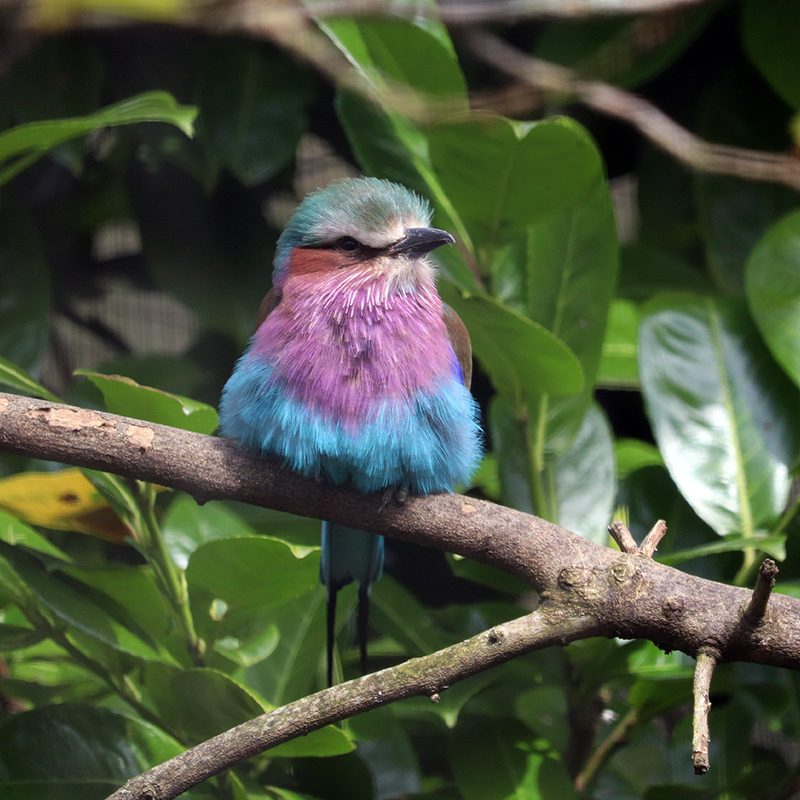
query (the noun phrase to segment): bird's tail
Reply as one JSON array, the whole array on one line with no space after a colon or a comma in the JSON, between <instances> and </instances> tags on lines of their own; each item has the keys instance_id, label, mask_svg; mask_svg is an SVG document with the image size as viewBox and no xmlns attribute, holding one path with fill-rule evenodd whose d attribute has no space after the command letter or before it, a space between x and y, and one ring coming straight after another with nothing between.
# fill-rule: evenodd
<instances>
[{"instance_id":1,"label":"bird's tail","mask_svg":"<svg viewBox=\"0 0 800 800\"><path fill-rule=\"evenodd\" d=\"M327 685L332 685L335 616L337 591L352 581L358 582L357 636L362 673L367 671L367 648L366 644L369 604L370 585L381 576L383 567L384 541L382 536L328 522L322 522L322 552L320 570L320 579L327 591Z\"/></svg>"}]
</instances>

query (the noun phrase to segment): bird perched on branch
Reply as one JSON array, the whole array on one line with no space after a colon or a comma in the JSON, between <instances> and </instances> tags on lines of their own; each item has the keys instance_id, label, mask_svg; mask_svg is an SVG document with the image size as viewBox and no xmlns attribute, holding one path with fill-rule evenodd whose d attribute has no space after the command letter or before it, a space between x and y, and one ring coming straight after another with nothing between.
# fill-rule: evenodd
<instances>
[{"instance_id":1,"label":"bird perched on branch","mask_svg":"<svg viewBox=\"0 0 800 800\"><path fill-rule=\"evenodd\" d=\"M383 179L345 179L309 195L298 207L278 241L274 261L273 288L262 303L257 331L224 388L220 410L222 433L263 454L279 457L291 470L338 485L348 483L363 493L425 494L447 491L470 479L482 453L477 407L469 391L472 358L469 337L461 320L438 296L430 251L455 241L449 233L429 226L431 213L427 203L404 187ZM321 575L328 599L327 683L332 684L335 608L337 590L354 580L358 585L357 628L362 670L366 669L366 633L370 585L382 575L383 537L323 521Z\"/></svg>"}]
</instances>

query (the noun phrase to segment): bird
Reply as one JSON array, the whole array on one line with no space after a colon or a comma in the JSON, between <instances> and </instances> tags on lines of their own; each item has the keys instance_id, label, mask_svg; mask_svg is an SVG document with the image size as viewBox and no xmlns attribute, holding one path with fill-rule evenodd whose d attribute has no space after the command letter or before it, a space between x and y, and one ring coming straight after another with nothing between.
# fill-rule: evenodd
<instances>
[{"instance_id":1,"label":"bird","mask_svg":"<svg viewBox=\"0 0 800 800\"><path fill-rule=\"evenodd\" d=\"M456 242L450 233L431 226L432 211L426 200L398 183L374 177L344 178L307 195L292 215L276 243L271 290L261 303L255 332L224 387L220 402L220 431L261 456L276 458L288 469L335 486L348 485L365 494L383 491L382 508L387 499L446 492L469 481L483 455L479 408L469 391L472 367L470 334L454 310L440 300L431 251ZM327 683L332 686L337 591L353 581L359 585L356 626L362 674L367 672L367 632L370 586L383 574L384 537L342 525L322 522L320 579L327 593Z\"/></svg>"}]
</instances>

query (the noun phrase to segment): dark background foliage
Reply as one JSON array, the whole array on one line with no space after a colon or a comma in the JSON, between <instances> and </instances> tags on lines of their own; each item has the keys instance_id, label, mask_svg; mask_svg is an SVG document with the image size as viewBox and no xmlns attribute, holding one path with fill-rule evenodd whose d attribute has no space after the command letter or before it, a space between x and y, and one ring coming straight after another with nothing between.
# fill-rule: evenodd
<instances>
[{"instance_id":1,"label":"dark background foliage","mask_svg":"<svg viewBox=\"0 0 800 800\"><path fill-rule=\"evenodd\" d=\"M459 237L461 248L443 256L441 289L470 327L477 359L474 387L486 420L487 458L469 491L541 515L602 544L613 512L640 537L659 516L672 528L657 558L719 581L749 584L762 552L782 561L779 590L798 594L797 495L800 302L800 217L796 192L781 186L689 171L630 131L564 96L523 94L522 107L503 109L506 83L438 22L329 19L320 28L357 65L378 103L331 84L301 60L262 40L145 23L6 39L0 87L0 126L79 117L154 89L198 110L192 139L171 105L163 119L109 127L90 116L89 135L64 141L3 185L0 200L0 369L4 383L36 393L25 372L67 401L213 433L220 389L253 329L256 310L269 285L273 242L300 197L339 175L367 173L397 178L432 199L438 223ZM229 726L323 686L323 595L317 584L317 522L229 503L208 503L108 476L0 454L0 790L4 798L101 798L127 777ZM408 700L290 743L189 794L194 797L367 798L784 798L798 786L796 675L751 665L720 666L714 681L712 772L701 779L690 775L691 659L644 642L594 640L537 653L466 681L443 694L440 703ZM796 152L800 12L793 2L706 3L667 15L501 24L496 31L521 50L632 89L710 141L772 151ZM535 600L514 578L462 559L390 541L386 577L374 588L371 653L374 668L437 649L529 608ZM467 109L467 94L531 125L483 115L420 121L388 97L397 85L449 101L448 113ZM346 592L340 608L340 676L358 674L349 617L355 599ZM0 147L4 169L24 165Z\"/></svg>"}]
</instances>

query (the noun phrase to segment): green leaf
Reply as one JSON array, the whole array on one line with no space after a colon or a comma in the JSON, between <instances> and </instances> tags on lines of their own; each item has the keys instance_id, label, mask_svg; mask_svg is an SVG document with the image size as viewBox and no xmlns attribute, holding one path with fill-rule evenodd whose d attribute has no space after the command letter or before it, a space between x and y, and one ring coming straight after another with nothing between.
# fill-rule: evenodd
<instances>
[{"instance_id":1,"label":"green leaf","mask_svg":"<svg viewBox=\"0 0 800 800\"><path fill-rule=\"evenodd\" d=\"M741 305L691 297L664 297L648 305L643 319L640 342L640 370L646 406L663 458L678 488L699 515L720 535L740 534L748 538L776 521L786 504L791 481L788 468L797 460L799 437L796 392L773 363Z\"/></svg>"},{"instance_id":2,"label":"green leaf","mask_svg":"<svg viewBox=\"0 0 800 800\"><path fill-rule=\"evenodd\" d=\"M638 388L639 384L637 351L639 315L637 307L629 301L620 299L613 301L610 310L608 324L603 341L601 358L597 372L597 385L610 388Z\"/></svg>"},{"instance_id":3,"label":"green leaf","mask_svg":"<svg viewBox=\"0 0 800 800\"><path fill-rule=\"evenodd\" d=\"M220 502L210 502L201 506L192 497L178 493L171 503L162 521L162 534L169 553L173 560L180 568L185 569L192 554L198 547L207 542L256 533L252 528L226 505Z\"/></svg>"},{"instance_id":4,"label":"green leaf","mask_svg":"<svg viewBox=\"0 0 800 800\"><path fill-rule=\"evenodd\" d=\"M105 375L80 368L75 374L87 378L102 392L107 410L113 413L175 427L196 432L209 434L215 431L218 425L218 418L216 410L207 404L150 387L142 386L131 379L121 375Z\"/></svg>"},{"instance_id":5,"label":"green leaf","mask_svg":"<svg viewBox=\"0 0 800 800\"><path fill-rule=\"evenodd\" d=\"M659 561L667 560L675 553L722 543L733 537L720 538L706 523L701 520L680 493L664 467L656 466L646 466L631 473L620 482L618 503L627 510L629 527L636 541L641 541L657 519L665 519L669 526L669 533L661 542L655 557ZM730 574L741 560L741 556L734 552L730 558L703 558L702 552L683 567L686 572L715 580L730 580ZM743 549L740 543L737 549Z\"/></svg>"},{"instance_id":6,"label":"green leaf","mask_svg":"<svg viewBox=\"0 0 800 800\"><path fill-rule=\"evenodd\" d=\"M329 18L319 23L321 27L376 90L391 90L394 86L407 87L423 94L446 99L451 102L453 111L465 108L466 84L445 28L438 23L420 23L397 19Z\"/></svg>"},{"instance_id":7,"label":"green leaf","mask_svg":"<svg viewBox=\"0 0 800 800\"><path fill-rule=\"evenodd\" d=\"M376 797L416 796L421 790L421 778L419 761L406 727L398 721L391 708L384 707L350 719L348 725L358 740L358 755L367 765L372 775L375 786Z\"/></svg>"},{"instance_id":8,"label":"green leaf","mask_svg":"<svg viewBox=\"0 0 800 800\"><path fill-rule=\"evenodd\" d=\"M41 641L45 638L46 634L32 629L11 624L0 623L0 652L7 652L15 650L27 648Z\"/></svg>"},{"instance_id":9,"label":"green leaf","mask_svg":"<svg viewBox=\"0 0 800 800\"><path fill-rule=\"evenodd\" d=\"M426 655L442 648L448 644L448 638L432 621L429 613L415 597L399 583L387 576L373 586L371 594L371 623L382 633L396 640L411 655Z\"/></svg>"},{"instance_id":10,"label":"green leaf","mask_svg":"<svg viewBox=\"0 0 800 800\"><path fill-rule=\"evenodd\" d=\"M756 246L748 261L746 275L746 291L749 305L758 326L772 354L796 384L800 384L800 212L794 212L769 229Z\"/></svg>"},{"instance_id":11,"label":"green leaf","mask_svg":"<svg viewBox=\"0 0 800 800\"><path fill-rule=\"evenodd\" d=\"M562 211L548 214L529 228L526 285L527 289L526 306L528 316L543 326L570 347L580 362L585 379L582 393L554 399L543 386L531 400L533 441L531 447L549 453L563 453L574 439L590 405L600 358L607 317L616 281L618 262L617 237L612 206L605 182L598 175L589 193L579 202Z\"/></svg>"},{"instance_id":12,"label":"green leaf","mask_svg":"<svg viewBox=\"0 0 800 800\"><path fill-rule=\"evenodd\" d=\"M167 92L147 92L107 107L87 116L55 120L26 123L0 133L0 163L6 162L0 173L0 185L6 183L19 172L57 145L88 133L99 128L149 121L169 123L179 128L187 136L193 136L193 124L197 111L192 107L179 105ZM9 159L17 159L9 164Z\"/></svg>"},{"instance_id":13,"label":"green leaf","mask_svg":"<svg viewBox=\"0 0 800 800\"><path fill-rule=\"evenodd\" d=\"M0 557L24 583L31 594L58 619L116 650L146 659L159 659L161 655L149 635L137 625L123 607L108 596L79 581L57 572L47 572L37 560L24 553L20 548L12 547L3 543L0 547Z\"/></svg>"},{"instance_id":14,"label":"green leaf","mask_svg":"<svg viewBox=\"0 0 800 800\"><path fill-rule=\"evenodd\" d=\"M786 534L776 534L772 535L760 535L752 537L738 536L729 536L722 540L704 545L678 550L657 558L662 563L672 565L682 564L693 559L730 552L737 552L749 547L755 548L780 561L786 559Z\"/></svg>"},{"instance_id":15,"label":"green leaf","mask_svg":"<svg viewBox=\"0 0 800 800\"><path fill-rule=\"evenodd\" d=\"M513 718L481 716L461 717L451 740L450 756L460 797L466 800L543 800L556 797L571 800L577 797L565 768L543 740L536 740L531 731Z\"/></svg>"},{"instance_id":16,"label":"green leaf","mask_svg":"<svg viewBox=\"0 0 800 800\"><path fill-rule=\"evenodd\" d=\"M124 716L107 709L72 703L47 706L5 717L0 728L0 794L9 800L27 800L34 797L43 800L101 800L130 778L151 767L180 753L183 748L170 737L151 724Z\"/></svg>"},{"instance_id":17,"label":"green leaf","mask_svg":"<svg viewBox=\"0 0 800 800\"><path fill-rule=\"evenodd\" d=\"M148 640L160 647L160 661L172 663L186 659L186 642L174 621L173 614L167 600L158 587L149 569L144 567L95 566L91 567L70 567L63 572L108 597L125 610L126 617L131 620L136 630L146 631Z\"/></svg>"},{"instance_id":18,"label":"green leaf","mask_svg":"<svg viewBox=\"0 0 800 800\"><path fill-rule=\"evenodd\" d=\"M520 123L499 117L475 115L461 120L441 123L427 129L431 164L444 190L477 246L492 248L547 214L575 203L587 193L601 174L601 163L595 146L578 124L564 118L532 123Z\"/></svg>"},{"instance_id":19,"label":"green leaf","mask_svg":"<svg viewBox=\"0 0 800 800\"><path fill-rule=\"evenodd\" d=\"M743 6L741 20L744 47L749 57L772 87L784 100L795 108L800 110L800 87L794 78L800 71L800 54L796 45L800 37L800 8L794 0L773 0L768 4L753 0L746 0Z\"/></svg>"},{"instance_id":20,"label":"green leaf","mask_svg":"<svg viewBox=\"0 0 800 800\"><path fill-rule=\"evenodd\" d=\"M6 511L0 508L0 540L14 546L20 546L63 561L69 561L69 556L58 547L50 542L47 538Z\"/></svg>"},{"instance_id":21,"label":"green leaf","mask_svg":"<svg viewBox=\"0 0 800 800\"><path fill-rule=\"evenodd\" d=\"M208 668L181 670L151 663L145 670L145 687L167 725L177 732L182 741L195 744L271 710L269 706L256 698L249 690L229 676ZM329 726L269 750L270 757L332 756L352 752L354 745L342 730Z\"/></svg>"},{"instance_id":22,"label":"green leaf","mask_svg":"<svg viewBox=\"0 0 800 800\"><path fill-rule=\"evenodd\" d=\"M261 695L277 706L303 696L320 687L323 679L321 669L326 637L325 616L325 593L319 585L303 595L269 611L269 621L278 627L280 638L277 646L267 659L255 665L247 671L248 684L258 690ZM340 601L342 615L353 605ZM340 598L347 593L341 592Z\"/></svg>"},{"instance_id":23,"label":"green leaf","mask_svg":"<svg viewBox=\"0 0 800 800\"><path fill-rule=\"evenodd\" d=\"M636 439L617 439L614 444L616 465L617 465L617 478L622 479L639 469L650 466L663 466L663 460L657 447L649 443Z\"/></svg>"},{"instance_id":24,"label":"green leaf","mask_svg":"<svg viewBox=\"0 0 800 800\"><path fill-rule=\"evenodd\" d=\"M201 636L215 639L234 636L239 638L269 622L268 611L302 595L317 587L320 554L316 551L298 558L290 546L281 541L264 537L251 536L205 542L192 553L186 572L194 618Z\"/></svg>"},{"instance_id":25,"label":"green leaf","mask_svg":"<svg viewBox=\"0 0 800 800\"><path fill-rule=\"evenodd\" d=\"M569 394L579 392L584 384L580 362L567 346L541 326L490 297L460 291L446 281L442 281L440 287L443 295L461 317L470 332L474 352L499 392L519 400L534 397L544 390L554 393Z\"/></svg>"},{"instance_id":26,"label":"green leaf","mask_svg":"<svg viewBox=\"0 0 800 800\"><path fill-rule=\"evenodd\" d=\"M229 170L244 186L253 186L271 178L293 161L298 142L307 125L306 109L312 97L311 86L308 73L284 55L264 48L260 43L238 41L211 45L203 60L198 101L201 111L197 125L198 138L205 147L209 159Z\"/></svg>"},{"instance_id":27,"label":"green leaf","mask_svg":"<svg viewBox=\"0 0 800 800\"><path fill-rule=\"evenodd\" d=\"M609 424L598 405L593 405L587 413L570 449L552 460L549 475L552 488L556 522L563 527L599 544L605 544L607 537L607 526L611 519L616 491L613 439Z\"/></svg>"},{"instance_id":28,"label":"green leaf","mask_svg":"<svg viewBox=\"0 0 800 800\"><path fill-rule=\"evenodd\" d=\"M59 398L44 387L28 375L20 368L6 359L0 357L0 384L7 386L22 393L43 398L52 402L58 402Z\"/></svg>"}]
</instances>

